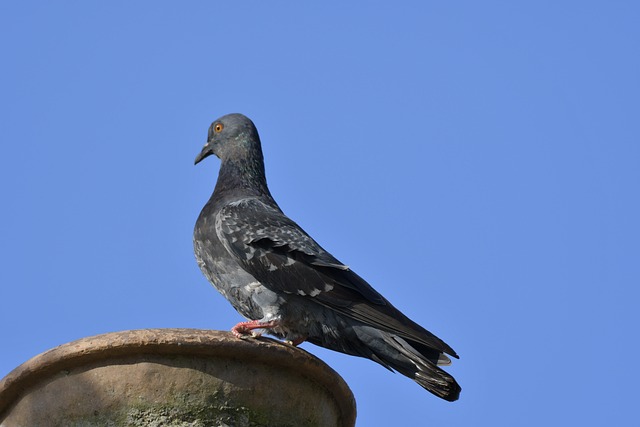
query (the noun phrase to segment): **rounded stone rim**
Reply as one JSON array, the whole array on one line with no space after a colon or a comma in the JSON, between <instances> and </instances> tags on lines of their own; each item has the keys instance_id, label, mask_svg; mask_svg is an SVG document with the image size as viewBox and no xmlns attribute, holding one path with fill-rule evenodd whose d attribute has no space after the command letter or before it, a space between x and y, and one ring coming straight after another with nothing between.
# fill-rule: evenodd
<instances>
[{"instance_id":1,"label":"rounded stone rim","mask_svg":"<svg viewBox=\"0 0 640 427\"><path fill-rule=\"evenodd\" d=\"M163 328L130 330L103 334L84 338L58 346L33 357L16 368L0 380L0 421L5 416L5 412L11 408L17 399L31 387L60 371L102 361L129 356L150 355L173 356L178 355L205 356L218 356L251 360L256 360L269 365L291 369L299 369L302 374L323 387L333 395L346 425L355 425L356 409L354 396L347 384L338 373L318 358L299 348L269 338L247 339L238 339L229 332L200 329Z\"/></svg>"}]
</instances>

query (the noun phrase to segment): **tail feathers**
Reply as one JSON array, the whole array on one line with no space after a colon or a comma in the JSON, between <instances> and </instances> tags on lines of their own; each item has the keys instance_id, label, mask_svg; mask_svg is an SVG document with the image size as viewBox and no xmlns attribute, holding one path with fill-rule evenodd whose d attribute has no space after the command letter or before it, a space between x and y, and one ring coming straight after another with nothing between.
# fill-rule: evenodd
<instances>
[{"instance_id":1,"label":"tail feathers","mask_svg":"<svg viewBox=\"0 0 640 427\"><path fill-rule=\"evenodd\" d=\"M452 361L441 350L431 347L420 341L413 341L369 325L353 324L343 330L353 335L337 335L323 334L318 337L309 337L308 341L321 346L345 353L370 359L390 370L395 371L413 380L429 392L447 401L456 401L459 397L461 388L453 377L437 366L440 365L449 365ZM458 358L456 354L452 351L451 356ZM328 339L332 337L336 339Z\"/></svg>"},{"instance_id":2,"label":"tail feathers","mask_svg":"<svg viewBox=\"0 0 640 427\"><path fill-rule=\"evenodd\" d=\"M414 372L413 380L428 391L445 400L452 402L458 400L461 388L453 377L441 369L435 366L432 366L428 368ZM409 376L408 374L404 373L402 374Z\"/></svg>"},{"instance_id":3,"label":"tail feathers","mask_svg":"<svg viewBox=\"0 0 640 427\"><path fill-rule=\"evenodd\" d=\"M378 358L384 360L383 364L412 379L422 387L433 394L447 401L456 401L459 397L461 388L453 377L436 365L451 364L450 359L445 355L429 348L421 348L422 353L403 339L391 334L386 334L384 341L396 350L395 352L387 351L382 354L377 354Z\"/></svg>"},{"instance_id":4,"label":"tail feathers","mask_svg":"<svg viewBox=\"0 0 640 427\"><path fill-rule=\"evenodd\" d=\"M439 355L437 362L437 366L449 366L452 364L451 360L448 356L443 353Z\"/></svg>"}]
</instances>

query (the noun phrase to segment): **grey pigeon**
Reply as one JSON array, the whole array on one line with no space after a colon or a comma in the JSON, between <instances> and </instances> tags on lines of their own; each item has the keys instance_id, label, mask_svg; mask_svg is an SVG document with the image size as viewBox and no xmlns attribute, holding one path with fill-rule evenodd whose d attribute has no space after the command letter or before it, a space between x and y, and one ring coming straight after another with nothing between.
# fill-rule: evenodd
<instances>
[{"instance_id":1,"label":"grey pigeon","mask_svg":"<svg viewBox=\"0 0 640 427\"><path fill-rule=\"evenodd\" d=\"M213 122L209 129L207 142L195 160L195 165L213 153L222 160L214 192L197 219L194 234L194 249L198 265L206 277L246 320L231 328L235 336L243 338L265 332L296 345L304 341L347 354L368 358L391 370L398 371L438 397L451 401L458 399L461 389L453 377L437 366L451 364L448 355L458 358L454 350L440 339L405 316L355 272L326 251L300 227L283 213L271 195L267 185L260 139L256 128L251 120L240 114L228 114Z\"/></svg>"}]
</instances>

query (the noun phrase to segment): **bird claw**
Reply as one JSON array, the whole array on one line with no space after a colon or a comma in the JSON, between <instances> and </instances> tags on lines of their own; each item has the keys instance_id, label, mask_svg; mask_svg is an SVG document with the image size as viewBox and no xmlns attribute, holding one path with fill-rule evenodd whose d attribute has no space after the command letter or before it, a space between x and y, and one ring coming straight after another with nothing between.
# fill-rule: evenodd
<instances>
[{"instance_id":1,"label":"bird claw","mask_svg":"<svg viewBox=\"0 0 640 427\"><path fill-rule=\"evenodd\" d=\"M261 334L257 332L251 330L245 327L236 325L235 327L231 329L231 331L236 338L242 339L244 340L252 338L257 338L261 336Z\"/></svg>"},{"instance_id":2,"label":"bird claw","mask_svg":"<svg viewBox=\"0 0 640 427\"><path fill-rule=\"evenodd\" d=\"M297 338L293 340L285 340L284 342L289 345L296 347L305 341L306 338Z\"/></svg>"},{"instance_id":3,"label":"bird claw","mask_svg":"<svg viewBox=\"0 0 640 427\"><path fill-rule=\"evenodd\" d=\"M234 326L231 331L235 337L242 339L257 338L263 334L254 330L259 329L272 328L279 325L278 321L263 322L256 320L253 321L241 322Z\"/></svg>"},{"instance_id":4,"label":"bird claw","mask_svg":"<svg viewBox=\"0 0 640 427\"><path fill-rule=\"evenodd\" d=\"M259 333L253 332L250 332L246 333L234 333L234 335L235 337L243 340L254 339L259 337L262 335Z\"/></svg>"}]
</instances>

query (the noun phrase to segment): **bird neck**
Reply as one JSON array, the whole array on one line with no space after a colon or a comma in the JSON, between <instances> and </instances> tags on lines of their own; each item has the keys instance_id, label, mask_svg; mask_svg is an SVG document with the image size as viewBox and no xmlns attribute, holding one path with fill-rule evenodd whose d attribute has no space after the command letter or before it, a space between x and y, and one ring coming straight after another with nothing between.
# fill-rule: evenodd
<instances>
[{"instance_id":1,"label":"bird neck","mask_svg":"<svg viewBox=\"0 0 640 427\"><path fill-rule=\"evenodd\" d=\"M231 194L235 196L255 196L260 197L265 196L272 198L266 183L264 164L262 159L245 159L237 160L225 160L221 165L217 182L214 191L213 196L219 198Z\"/></svg>"}]
</instances>

